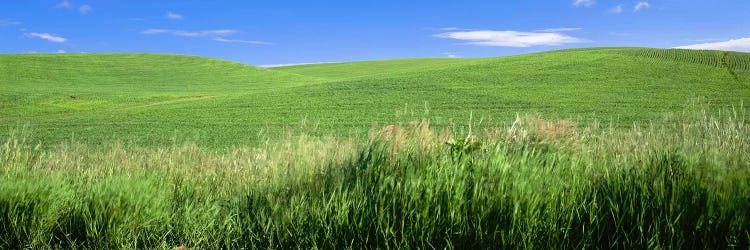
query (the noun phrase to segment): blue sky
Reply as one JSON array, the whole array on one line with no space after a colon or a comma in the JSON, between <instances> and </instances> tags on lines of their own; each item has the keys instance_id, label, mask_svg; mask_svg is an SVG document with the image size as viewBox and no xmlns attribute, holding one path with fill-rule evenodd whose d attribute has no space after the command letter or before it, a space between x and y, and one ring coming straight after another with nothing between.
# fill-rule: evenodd
<instances>
[{"instance_id":1,"label":"blue sky","mask_svg":"<svg viewBox=\"0 0 750 250\"><path fill-rule=\"evenodd\" d=\"M424 57L488 57L576 47L615 46L678 47L750 51L750 0L636 0L570 0L548 1L535 0L435 1L369 1L262 1L132 0L12 0L3 2L0 11L0 53L113 52L150 52L200 55L259 65Z\"/></svg>"}]
</instances>

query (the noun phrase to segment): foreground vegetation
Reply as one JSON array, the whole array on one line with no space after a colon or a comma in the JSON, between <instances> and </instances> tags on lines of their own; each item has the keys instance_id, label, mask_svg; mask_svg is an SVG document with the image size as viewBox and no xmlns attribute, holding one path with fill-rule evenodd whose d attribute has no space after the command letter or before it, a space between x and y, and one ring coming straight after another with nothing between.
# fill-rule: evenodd
<instances>
[{"instance_id":1,"label":"foreground vegetation","mask_svg":"<svg viewBox=\"0 0 750 250\"><path fill-rule=\"evenodd\" d=\"M657 123L636 124L626 130L612 124L585 123L580 125L570 120L545 120L538 116L521 117L510 123L476 120L469 126L432 127L428 121L387 126L374 126L366 139L290 135L279 140L266 140L258 146L216 150L193 144L178 144L161 147L144 147L114 143L98 146L69 142L48 149L23 141L23 132L3 137L0 152L0 248L170 248L178 246L197 248L416 248L747 248L750 237L750 128L745 110L726 112L716 118L707 113L672 115Z\"/></svg>"}]
</instances>

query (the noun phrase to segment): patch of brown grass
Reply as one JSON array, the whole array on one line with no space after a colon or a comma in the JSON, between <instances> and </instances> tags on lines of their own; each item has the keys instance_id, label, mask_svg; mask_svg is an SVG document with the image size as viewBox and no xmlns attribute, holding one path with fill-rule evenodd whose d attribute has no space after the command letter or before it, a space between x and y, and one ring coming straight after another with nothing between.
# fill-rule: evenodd
<instances>
[{"instance_id":1,"label":"patch of brown grass","mask_svg":"<svg viewBox=\"0 0 750 250\"><path fill-rule=\"evenodd\" d=\"M578 134L577 123L569 119L563 119L551 121L544 119L540 116L537 116L536 119L531 120L529 126L530 133L542 141L568 141L574 139Z\"/></svg>"}]
</instances>

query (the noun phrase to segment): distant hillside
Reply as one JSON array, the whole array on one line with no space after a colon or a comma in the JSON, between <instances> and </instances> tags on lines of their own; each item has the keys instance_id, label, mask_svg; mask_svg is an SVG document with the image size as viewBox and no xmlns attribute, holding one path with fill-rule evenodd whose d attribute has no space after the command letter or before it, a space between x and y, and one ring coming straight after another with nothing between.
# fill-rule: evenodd
<instances>
[{"instance_id":1,"label":"distant hillside","mask_svg":"<svg viewBox=\"0 0 750 250\"><path fill-rule=\"evenodd\" d=\"M278 67L272 69L314 76L335 78L348 77L359 77L377 74L386 74L390 72L423 70L433 68L457 66L462 63L480 63L490 61L499 58L464 59L452 58L434 58L430 59L406 59L369 61L342 63L308 64ZM649 62L656 64L663 63L665 60L708 65L716 67L728 67L735 71L750 71L750 53L714 51L675 49L635 48L588 48L586 49L572 49L538 53L532 55L548 53L554 54L579 52L594 53L608 52L607 53L654 59Z\"/></svg>"},{"instance_id":2,"label":"distant hillside","mask_svg":"<svg viewBox=\"0 0 750 250\"><path fill-rule=\"evenodd\" d=\"M0 55L0 82L2 82L0 100L7 105L0 113L2 117L15 115L25 116L82 110L102 110L142 105L178 99L215 96L223 93L254 92L270 88L288 87L305 81L306 77L276 71L272 71L238 63L194 56L147 54L30 54L26 55Z\"/></svg>"},{"instance_id":3,"label":"distant hillside","mask_svg":"<svg viewBox=\"0 0 750 250\"><path fill-rule=\"evenodd\" d=\"M277 133L287 128L299 129L303 121L318 134L362 134L374 123L390 123L427 116L439 125L453 122L465 124L470 116L510 120L518 113L538 113L547 117L571 117L582 122L598 119L626 126L634 122L657 121L667 112L683 111L688 102L697 98L716 107L729 107L750 100L750 54L709 51L669 50L638 48L593 48L555 51L514 56L476 59L409 59L306 65L264 69L238 63L193 56L146 54L68 54L0 55L0 136L24 126L31 130L33 138L54 144L71 138L93 142L119 140L147 144L167 143L175 138L196 141L220 147L257 141L259 133Z\"/></svg>"}]
</instances>

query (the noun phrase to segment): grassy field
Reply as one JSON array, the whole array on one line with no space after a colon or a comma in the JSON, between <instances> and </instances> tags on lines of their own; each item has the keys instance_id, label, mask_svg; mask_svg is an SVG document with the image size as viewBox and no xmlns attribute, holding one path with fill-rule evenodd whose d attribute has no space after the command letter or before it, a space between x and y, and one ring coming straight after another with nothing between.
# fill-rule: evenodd
<instances>
[{"instance_id":1,"label":"grassy field","mask_svg":"<svg viewBox=\"0 0 750 250\"><path fill-rule=\"evenodd\" d=\"M426 122L371 128L368 142L360 143L346 138L312 137L301 134L252 146L238 147L224 152L189 144L154 148L111 144L96 146L70 142L47 151L23 142L21 134L6 140L0 147L0 248L52 248L131 249L185 247L215 249L260 248L354 248L572 248L747 248L750 237L750 130L746 122L748 111L736 111L715 119L701 114L671 119L658 125L640 126L625 130L598 124L583 126L569 120L549 121L534 117L521 117L510 125L477 124L468 130L435 127Z\"/></svg>"},{"instance_id":2,"label":"grassy field","mask_svg":"<svg viewBox=\"0 0 750 250\"><path fill-rule=\"evenodd\" d=\"M186 138L210 147L223 148L257 142L259 133L277 135L288 129L307 128L309 133L318 135L363 136L373 123L388 124L403 120L429 118L437 125L446 125L453 121L467 121L470 116L512 120L516 114L541 114L547 117L572 118L579 121L610 120L626 127L633 123L659 120L664 113L681 111L690 99L701 98L719 108L737 105L750 97L750 72L747 67L750 54L732 52L725 57L721 52L630 48L600 48L558 51L515 56L480 59L412 59L312 65L265 69L207 58L171 55L123 54L0 55L0 135L7 135L7 131L25 127L34 133L31 139L53 144L70 140L98 144L119 140L144 145L163 145L177 138Z\"/></svg>"},{"instance_id":3,"label":"grassy field","mask_svg":"<svg viewBox=\"0 0 750 250\"><path fill-rule=\"evenodd\" d=\"M219 60L190 56L147 54L80 54L0 55L0 248L169 249L179 246L201 249L272 248L282 249L451 248L616 248L633 249L748 248L750 243L750 113L744 106L750 98L750 54L648 48L596 48L557 51L505 57L474 59L410 59L292 66L266 69Z\"/></svg>"}]
</instances>

